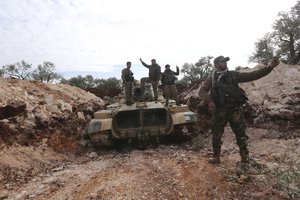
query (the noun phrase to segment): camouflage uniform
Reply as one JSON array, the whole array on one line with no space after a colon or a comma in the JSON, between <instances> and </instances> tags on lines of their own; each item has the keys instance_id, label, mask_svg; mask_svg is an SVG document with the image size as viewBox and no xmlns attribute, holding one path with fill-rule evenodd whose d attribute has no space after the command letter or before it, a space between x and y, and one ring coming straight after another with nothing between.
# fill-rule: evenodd
<instances>
[{"instance_id":1,"label":"camouflage uniform","mask_svg":"<svg viewBox=\"0 0 300 200\"><path fill-rule=\"evenodd\" d=\"M221 100L220 88L216 87L215 81L222 81L225 86L230 89L239 89L238 84L242 82L247 82L255 80L267 75L272 71L273 67L268 66L251 72L244 72L232 71L220 72L216 71L204 81L199 91L199 96L207 102L213 101L216 106L216 109L213 117L212 128L211 128L213 136L212 138L213 152L215 159L220 157L222 141L221 140L224 130L224 128L228 121L230 126L236 137L237 145L239 146L241 159L242 162L248 162L249 156L249 152L247 146L247 141L248 137L246 134L246 124L241 106L241 103L228 94L225 94ZM207 93L210 91L210 94Z\"/></svg>"},{"instance_id":2,"label":"camouflage uniform","mask_svg":"<svg viewBox=\"0 0 300 200\"><path fill-rule=\"evenodd\" d=\"M143 90L145 86L145 82L150 82L152 86L154 95L154 99L157 100L158 98L158 84L161 77L161 68L158 64L152 65L147 65L145 62L141 61L142 64L149 69L149 77L145 77L141 79L141 86Z\"/></svg>"},{"instance_id":3,"label":"camouflage uniform","mask_svg":"<svg viewBox=\"0 0 300 200\"><path fill-rule=\"evenodd\" d=\"M166 64L166 69L162 74L161 81L164 86L164 90L166 101L166 106L168 105L169 99L172 95L175 100L177 105L179 105L179 100L177 94L177 89L175 83L176 78L175 75L179 75L179 69L177 66L176 71L177 72L172 71L169 67L171 66L167 65Z\"/></svg>"},{"instance_id":4,"label":"camouflage uniform","mask_svg":"<svg viewBox=\"0 0 300 200\"><path fill-rule=\"evenodd\" d=\"M131 104L132 92L132 84L134 80L133 74L129 68L124 68L122 71L122 78L123 84L125 88L125 94L126 104Z\"/></svg>"}]
</instances>

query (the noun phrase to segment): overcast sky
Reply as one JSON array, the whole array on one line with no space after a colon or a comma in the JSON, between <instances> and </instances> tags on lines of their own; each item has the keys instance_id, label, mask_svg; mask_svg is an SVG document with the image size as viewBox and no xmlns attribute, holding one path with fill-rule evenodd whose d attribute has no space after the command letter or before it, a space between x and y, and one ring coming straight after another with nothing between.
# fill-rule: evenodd
<instances>
[{"instance_id":1,"label":"overcast sky","mask_svg":"<svg viewBox=\"0 0 300 200\"><path fill-rule=\"evenodd\" d=\"M181 66L185 63L196 63L200 57L209 55L215 57L221 55L228 56L232 59L227 63L232 70L237 66L252 66L256 65L248 62L248 58L254 50L254 43L266 33L272 30L272 25L280 11L290 11L291 7L295 5L297 0L211 0L207 1L199 0L0 0L0 65L12 64L24 60L35 67L45 61L54 63L58 72L63 73L66 77L90 74L97 78L120 77L120 72L128 60L133 63L132 70L137 78L148 75L148 70L140 65L139 57L149 64L151 59L155 58L164 71L165 64L171 64L171 69L175 70L176 65Z\"/></svg>"}]
</instances>

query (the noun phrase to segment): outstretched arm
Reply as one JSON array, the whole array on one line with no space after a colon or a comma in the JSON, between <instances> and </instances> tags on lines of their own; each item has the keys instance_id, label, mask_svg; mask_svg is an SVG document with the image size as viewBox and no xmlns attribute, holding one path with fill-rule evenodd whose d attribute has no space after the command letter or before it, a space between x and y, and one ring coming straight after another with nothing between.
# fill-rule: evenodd
<instances>
[{"instance_id":1,"label":"outstretched arm","mask_svg":"<svg viewBox=\"0 0 300 200\"><path fill-rule=\"evenodd\" d=\"M140 60L143 66L144 66L148 68L149 68L150 65L147 65L142 59L141 57Z\"/></svg>"},{"instance_id":2,"label":"outstretched arm","mask_svg":"<svg viewBox=\"0 0 300 200\"><path fill-rule=\"evenodd\" d=\"M277 57L273 57L269 65L257 70L250 72L236 72L237 76L237 82L247 82L259 79L265 76L271 72L279 63L279 59Z\"/></svg>"}]
</instances>

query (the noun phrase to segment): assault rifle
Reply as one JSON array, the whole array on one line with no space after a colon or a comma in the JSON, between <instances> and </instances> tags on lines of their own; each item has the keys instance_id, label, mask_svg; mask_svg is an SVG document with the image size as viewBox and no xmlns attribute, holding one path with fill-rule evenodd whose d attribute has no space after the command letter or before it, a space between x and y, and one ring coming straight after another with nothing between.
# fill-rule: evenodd
<instances>
[{"instance_id":1,"label":"assault rifle","mask_svg":"<svg viewBox=\"0 0 300 200\"><path fill-rule=\"evenodd\" d=\"M224 84L219 81L216 81L215 84L215 86L221 90L223 94L220 94L221 100L220 98L220 103L223 104L225 103L225 93L229 95L233 98L239 103L242 105L246 103L247 103L248 98L246 97L245 93L241 88L231 87L231 89L230 89L224 85Z\"/></svg>"}]
</instances>

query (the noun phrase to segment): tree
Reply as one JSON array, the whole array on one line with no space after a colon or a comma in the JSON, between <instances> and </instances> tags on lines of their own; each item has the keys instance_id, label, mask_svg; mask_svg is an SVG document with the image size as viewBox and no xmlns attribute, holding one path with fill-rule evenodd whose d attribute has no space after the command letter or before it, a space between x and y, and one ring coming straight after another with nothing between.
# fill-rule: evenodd
<instances>
[{"instance_id":1,"label":"tree","mask_svg":"<svg viewBox=\"0 0 300 200\"><path fill-rule=\"evenodd\" d=\"M78 87L82 89L86 89L87 88L86 79L86 78L81 76L81 75L76 76L78 77L73 77L68 80L64 79L61 79L61 83L66 84L72 85L73 86Z\"/></svg>"},{"instance_id":2,"label":"tree","mask_svg":"<svg viewBox=\"0 0 300 200\"><path fill-rule=\"evenodd\" d=\"M300 0L298 0L295 6L292 7L290 12L280 12L278 15L279 18L274 22L273 27L274 31L268 36L258 40L255 51L249 59L251 61L256 61L267 60L270 55L264 52L263 46L268 47L273 47L277 49L282 61L284 61L290 64L300 64Z\"/></svg>"},{"instance_id":3,"label":"tree","mask_svg":"<svg viewBox=\"0 0 300 200\"><path fill-rule=\"evenodd\" d=\"M274 45L272 45L272 34L268 33L264 36L255 43L255 53L251 54L253 55L249 57L249 62L254 62L263 63L265 64L269 62L273 55L272 54L274 49Z\"/></svg>"},{"instance_id":4,"label":"tree","mask_svg":"<svg viewBox=\"0 0 300 200\"><path fill-rule=\"evenodd\" d=\"M96 79L95 82L97 88L105 88L110 89L115 88L120 89L121 87L121 80L118 80L118 79L114 77L111 77L107 79Z\"/></svg>"},{"instance_id":5,"label":"tree","mask_svg":"<svg viewBox=\"0 0 300 200\"><path fill-rule=\"evenodd\" d=\"M95 80L97 79L93 79L95 78L91 75L86 75L85 78L85 82L86 88L94 88L96 85Z\"/></svg>"},{"instance_id":6,"label":"tree","mask_svg":"<svg viewBox=\"0 0 300 200\"><path fill-rule=\"evenodd\" d=\"M288 13L284 12L279 13L279 19L275 21L273 25L274 31L275 29L274 34L279 42L278 46L281 51L282 52L280 52L282 56L288 63L293 64L298 64L300 60L300 1L298 0L295 6L291 8L291 12Z\"/></svg>"},{"instance_id":7,"label":"tree","mask_svg":"<svg viewBox=\"0 0 300 200\"><path fill-rule=\"evenodd\" d=\"M121 81L114 77L106 79L96 79L91 75L87 75L84 77L83 77L80 75L76 76L78 77L73 77L68 80L64 79L61 80L61 83L68 84L84 89L95 88L114 89L120 89L121 87Z\"/></svg>"},{"instance_id":8,"label":"tree","mask_svg":"<svg viewBox=\"0 0 300 200\"><path fill-rule=\"evenodd\" d=\"M195 83L196 81L205 79L210 73L212 70L212 66L211 59L214 57L210 56L205 56L207 57L201 57L198 62L194 63L196 64L191 64L185 63L182 67L181 72L183 73L184 77L183 79L186 79L183 81L187 82L187 80L191 83Z\"/></svg>"},{"instance_id":9,"label":"tree","mask_svg":"<svg viewBox=\"0 0 300 200\"><path fill-rule=\"evenodd\" d=\"M189 84L191 84L191 82L189 78L185 77L181 78L183 79L178 80L178 84L180 84L184 86L184 87L188 87Z\"/></svg>"},{"instance_id":10,"label":"tree","mask_svg":"<svg viewBox=\"0 0 300 200\"><path fill-rule=\"evenodd\" d=\"M38 65L38 68L33 71L32 75L33 79L38 81L50 83L54 81L54 80L58 80L62 78L62 76L55 72L55 66L52 62L45 61L42 65Z\"/></svg>"},{"instance_id":11,"label":"tree","mask_svg":"<svg viewBox=\"0 0 300 200\"><path fill-rule=\"evenodd\" d=\"M24 80L29 79L30 79L31 73L31 71L30 70L32 65L30 64L29 64L23 60L20 62L18 62L14 64L11 64L3 66L2 73L4 73L4 75L8 75L7 76L16 78Z\"/></svg>"}]
</instances>

